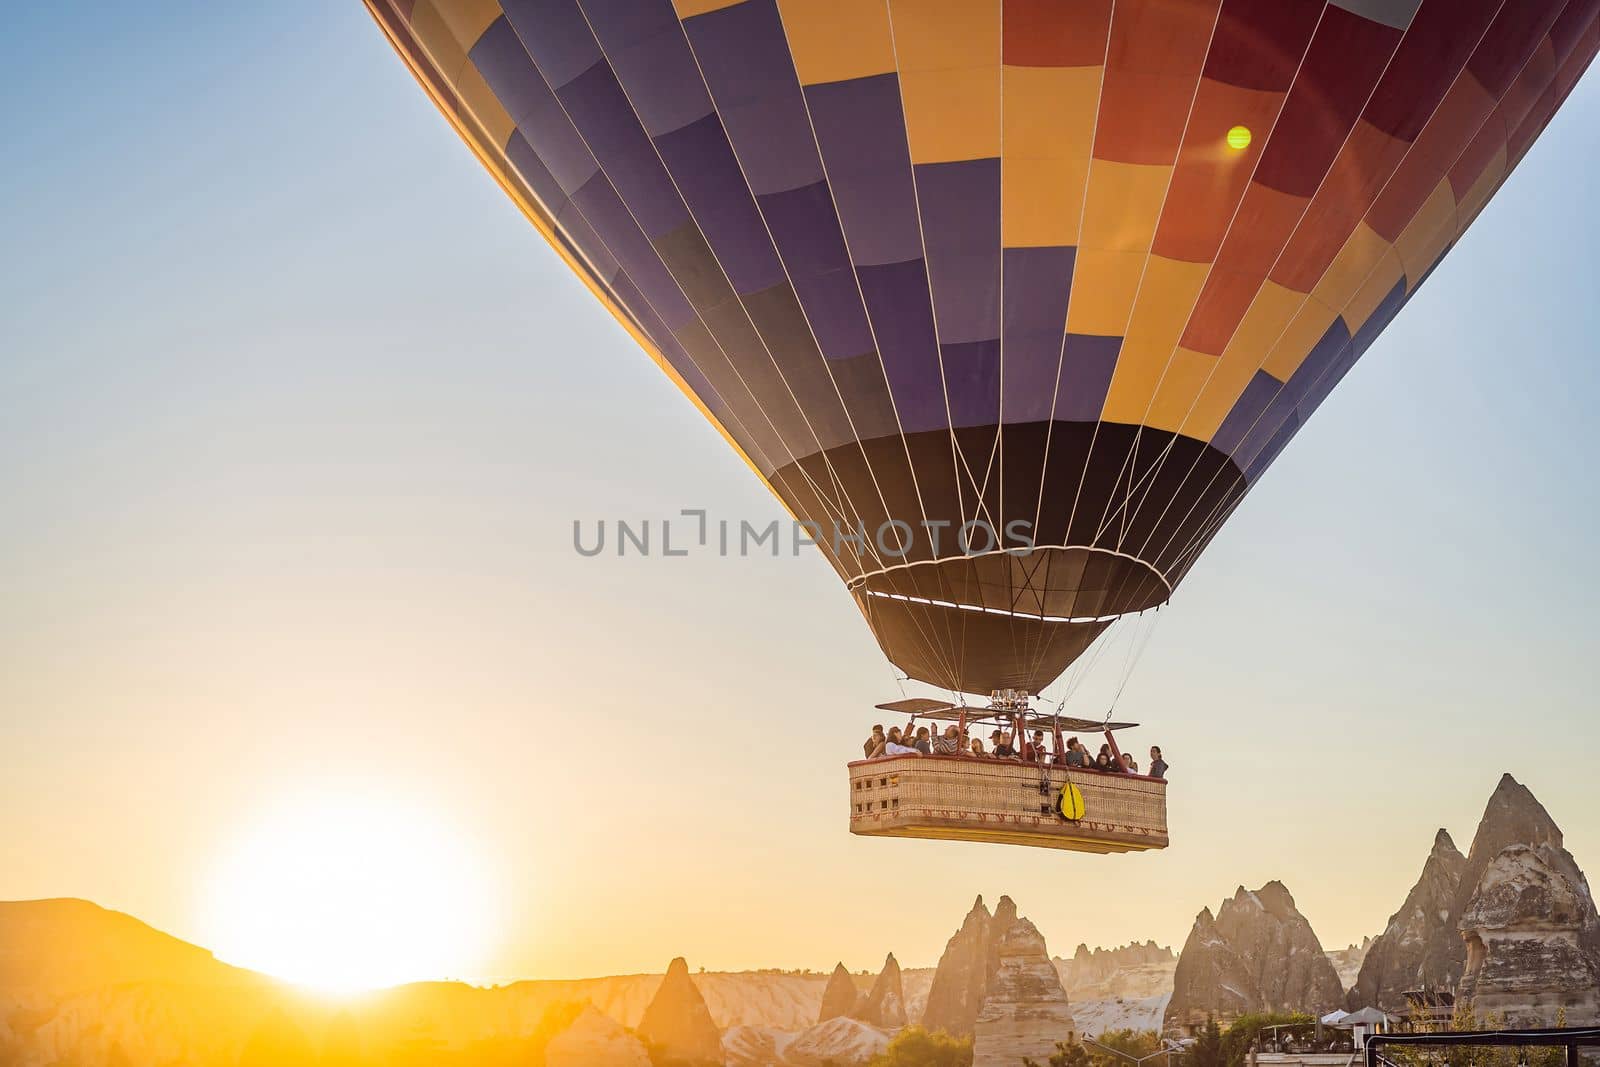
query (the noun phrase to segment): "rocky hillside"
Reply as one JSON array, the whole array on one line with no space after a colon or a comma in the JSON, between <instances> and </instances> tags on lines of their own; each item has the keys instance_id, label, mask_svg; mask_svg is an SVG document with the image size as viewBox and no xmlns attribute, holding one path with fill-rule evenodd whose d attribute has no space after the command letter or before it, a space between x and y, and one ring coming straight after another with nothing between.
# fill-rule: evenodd
<instances>
[{"instance_id":1,"label":"rocky hillside","mask_svg":"<svg viewBox=\"0 0 1600 1067\"><path fill-rule=\"evenodd\" d=\"M1391 916L1383 932L1371 940L1370 946L1347 1000L1351 1011L1370 1004L1390 1011L1405 1010L1403 991L1429 985L1451 985L1440 972L1430 973L1430 967L1448 957L1447 942L1460 939L1451 926L1451 916L1466 861L1445 829L1439 829L1419 877L1400 909Z\"/></svg>"},{"instance_id":2,"label":"rocky hillside","mask_svg":"<svg viewBox=\"0 0 1600 1067\"><path fill-rule=\"evenodd\" d=\"M1071 959L1056 958L1054 962L1066 989L1074 1001L1122 999L1141 999L1170 993L1178 956L1170 948L1148 942L1111 949L1097 948L1091 950L1081 943Z\"/></svg>"},{"instance_id":3,"label":"rocky hillside","mask_svg":"<svg viewBox=\"0 0 1600 1067\"><path fill-rule=\"evenodd\" d=\"M1026 1058L1042 1062L1051 1055L1057 1042L1070 1039L1077 1031L1066 994L1042 936L1031 921L1020 917L991 937L996 967L988 977L987 989L974 1025L973 1067L1011 1067Z\"/></svg>"},{"instance_id":4,"label":"rocky hillside","mask_svg":"<svg viewBox=\"0 0 1600 1067\"><path fill-rule=\"evenodd\" d=\"M1164 971L1169 976L1178 959L1170 947L1159 946L1152 940L1109 949L1097 947L1092 950L1084 943L1080 943L1071 959L1055 959L1064 985L1075 999L1080 996L1148 995L1150 991L1142 988L1138 991L1128 988L1128 983L1143 975L1159 975Z\"/></svg>"},{"instance_id":5,"label":"rocky hillside","mask_svg":"<svg viewBox=\"0 0 1600 1067\"><path fill-rule=\"evenodd\" d=\"M1510 844L1498 852L1480 878L1461 915L1460 926L1467 957L1459 992L1480 1017L1499 1016L1512 1025L1592 1024L1600 1022L1600 924L1590 887L1568 852L1554 843Z\"/></svg>"},{"instance_id":6,"label":"rocky hillside","mask_svg":"<svg viewBox=\"0 0 1600 1067\"><path fill-rule=\"evenodd\" d=\"M574 1021L549 1041L545 1050L545 1067L652 1067L646 1045L635 1035L593 1006L584 1007Z\"/></svg>"},{"instance_id":7,"label":"rocky hillside","mask_svg":"<svg viewBox=\"0 0 1600 1067\"><path fill-rule=\"evenodd\" d=\"M1355 983L1372 941L1371 937L1365 937L1360 945L1352 944L1344 949L1328 950L1326 954L1333 965L1342 985L1347 989L1351 988Z\"/></svg>"},{"instance_id":8,"label":"rocky hillside","mask_svg":"<svg viewBox=\"0 0 1600 1067\"><path fill-rule=\"evenodd\" d=\"M1065 989L1041 934L1031 922L1019 915L1014 901L1003 895L991 915L980 896L944 949L931 985L921 1023L926 1027L974 1037L974 1067L1018 1063L1023 1056L1046 1059L1057 1041L1067 1040L1076 1030Z\"/></svg>"},{"instance_id":9,"label":"rocky hillside","mask_svg":"<svg viewBox=\"0 0 1600 1067\"><path fill-rule=\"evenodd\" d=\"M1209 1014L1224 1019L1261 1010L1306 1010L1321 1013L1340 1005L1344 994L1337 975L1308 921L1297 909L1291 895L1281 882L1271 881L1253 893L1241 887L1213 915L1209 908L1202 910L1181 953L1175 973L1173 995L1165 1013L1165 1026L1181 1028L1201 1024Z\"/></svg>"},{"instance_id":10,"label":"rocky hillside","mask_svg":"<svg viewBox=\"0 0 1600 1067\"><path fill-rule=\"evenodd\" d=\"M1169 948L1148 941L1109 949L1089 947L1080 943L1071 959L1056 958L1054 962L1071 1001L1074 1019L1081 1033L1096 1036L1107 1031L1123 1029L1158 1030L1171 995L1178 956Z\"/></svg>"},{"instance_id":11,"label":"rocky hillside","mask_svg":"<svg viewBox=\"0 0 1600 1067\"><path fill-rule=\"evenodd\" d=\"M688 1064L722 1064L722 1032L714 1022L703 998L689 974L686 961L680 957L672 960L662 982L637 1027L639 1036L670 1058Z\"/></svg>"},{"instance_id":12,"label":"rocky hillside","mask_svg":"<svg viewBox=\"0 0 1600 1067\"><path fill-rule=\"evenodd\" d=\"M63 996L130 982L157 981L182 985L242 984L253 988L263 982L259 975L221 963L208 951L163 933L130 916L76 898L22 902L0 902L0 995Z\"/></svg>"},{"instance_id":13,"label":"rocky hillside","mask_svg":"<svg viewBox=\"0 0 1600 1067\"><path fill-rule=\"evenodd\" d=\"M1347 1003L1352 1009L1371 1003L1389 1010L1404 1010L1404 991L1419 988L1458 988L1481 1016L1493 1012L1514 1021L1553 1023L1559 1008L1570 1023L1600 1021L1600 923L1586 878L1564 846L1560 828L1528 789L1506 773L1491 794L1466 857L1460 855L1446 831L1440 829L1416 886L1371 946Z\"/></svg>"},{"instance_id":14,"label":"rocky hillside","mask_svg":"<svg viewBox=\"0 0 1600 1067\"><path fill-rule=\"evenodd\" d=\"M874 1026L887 1029L896 1029L905 1025L909 1021L906 1010L906 997L902 972L894 955L890 953L886 958L883 968L865 998L859 1001L852 1014L855 1018Z\"/></svg>"},{"instance_id":15,"label":"rocky hillside","mask_svg":"<svg viewBox=\"0 0 1600 1067\"><path fill-rule=\"evenodd\" d=\"M986 993L990 977L998 966L998 957L993 948L997 926L1002 932L1017 920L1016 907L1009 897L1002 897L992 916L980 895L958 929L949 940L939 962L922 1015L923 1025L930 1029L942 1029L952 1034L971 1035Z\"/></svg>"},{"instance_id":16,"label":"rocky hillside","mask_svg":"<svg viewBox=\"0 0 1600 1067\"><path fill-rule=\"evenodd\" d=\"M423 1041L454 1050L533 1035L552 1007L588 1003L625 1028L637 1028L665 981L661 973L568 981L531 981L490 988L443 982L414 984L371 993L339 1010L256 973L222 964L207 951L156 930L128 916L75 899L0 903L0 1063L29 1067L61 1063L98 1067L114 1062L187 1064L191 1067L237 1067L242 1051L253 1038L274 1029L291 1029L317 1049L343 1034L379 1058L406 1041ZM697 974L692 980L716 1029L751 1025L798 1032L817 1020L827 975L750 972Z\"/></svg>"},{"instance_id":17,"label":"rocky hillside","mask_svg":"<svg viewBox=\"0 0 1600 1067\"><path fill-rule=\"evenodd\" d=\"M846 1067L857 1067L866 1063L888 1046L890 1038L889 1032L846 1017L836 1017L794 1033L767 1028L737 1027L725 1032L723 1043L726 1067Z\"/></svg>"},{"instance_id":18,"label":"rocky hillside","mask_svg":"<svg viewBox=\"0 0 1600 1067\"><path fill-rule=\"evenodd\" d=\"M836 965L825 987L817 1020L820 1023L838 1017L850 1015L854 1011L860 995L853 978L842 962Z\"/></svg>"},{"instance_id":19,"label":"rocky hillside","mask_svg":"<svg viewBox=\"0 0 1600 1067\"><path fill-rule=\"evenodd\" d=\"M1123 997L1083 1001L1074 999L1071 1007L1079 1033L1093 1037L1115 1030L1160 1031L1171 996L1170 991L1142 998Z\"/></svg>"}]
</instances>

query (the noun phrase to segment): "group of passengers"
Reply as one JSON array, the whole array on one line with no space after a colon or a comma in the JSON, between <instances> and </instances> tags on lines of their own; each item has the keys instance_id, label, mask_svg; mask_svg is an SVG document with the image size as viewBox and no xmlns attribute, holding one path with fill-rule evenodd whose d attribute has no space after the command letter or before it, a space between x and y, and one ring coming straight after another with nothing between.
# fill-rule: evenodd
<instances>
[{"instance_id":1,"label":"group of passengers","mask_svg":"<svg viewBox=\"0 0 1600 1067\"><path fill-rule=\"evenodd\" d=\"M1046 748L1044 730L1037 730L1017 748L1012 735L997 728L990 735L991 748L987 750L980 738L968 738L960 727L951 723L936 737L928 727L909 724L905 728L891 727L886 733L882 725L875 725L863 746L866 758L907 755L919 756L938 755L1017 760L1029 763L1043 763L1110 773L1142 773L1132 754L1114 752L1109 743L1101 745L1096 755L1076 737L1067 738L1064 750L1051 751ZM1164 779L1168 767L1158 746L1151 746L1148 776Z\"/></svg>"}]
</instances>

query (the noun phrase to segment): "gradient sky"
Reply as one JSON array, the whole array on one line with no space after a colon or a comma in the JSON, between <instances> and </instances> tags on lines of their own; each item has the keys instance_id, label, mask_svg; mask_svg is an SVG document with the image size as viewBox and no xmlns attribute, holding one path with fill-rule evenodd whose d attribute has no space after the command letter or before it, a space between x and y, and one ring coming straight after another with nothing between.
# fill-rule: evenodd
<instances>
[{"instance_id":1,"label":"gradient sky","mask_svg":"<svg viewBox=\"0 0 1600 1067\"><path fill-rule=\"evenodd\" d=\"M1118 706L1172 761L1170 850L1124 857L850 837L843 765L897 683L823 558L577 558L572 520L661 517L688 506L763 524L782 512L741 462L548 249L439 116L359 4L36 4L8 13L0 53L8 100L0 191L0 899L83 896L204 943L207 872L260 807L303 790L377 788L439 812L489 856L501 899L498 944L478 976L558 977L661 969L673 954L706 968L876 966L890 949L907 965L930 965L975 894L1011 893L1057 951L1136 938L1181 944L1196 911L1245 885L1282 878L1329 948L1378 932L1404 896L1441 824L1464 851L1498 774L1509 769L1551 808L1580 864L1600 873L1595 587L1597 330L1593 250L1600 245L1600 82L1588 77L1491 206L1233 517L1172 601ZM1078 706L1094 715L1113 663Z\"/></svg>"}]
</instances>

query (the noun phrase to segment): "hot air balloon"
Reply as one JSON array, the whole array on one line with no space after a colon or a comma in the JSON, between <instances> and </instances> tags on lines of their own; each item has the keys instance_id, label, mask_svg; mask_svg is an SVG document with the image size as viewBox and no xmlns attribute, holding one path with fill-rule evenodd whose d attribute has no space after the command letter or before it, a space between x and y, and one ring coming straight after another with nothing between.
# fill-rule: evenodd
<instances>
[{"instance_id":1,"label":"hot air balloon","mask_svg":"<svg viewBox=\"0 0 1600 1067\"><path fill-rule=\"evenodd\" d=\"M996 707L1017 711L1076 660L1113 621L1162 606L1241 499L1474 219L1545 127L1600 47L1600 0L365 0L391 42L465 141L567 263L817 538L888 659L909 677L958 693L1003 694Z\"/></svg>"}]
</instances>

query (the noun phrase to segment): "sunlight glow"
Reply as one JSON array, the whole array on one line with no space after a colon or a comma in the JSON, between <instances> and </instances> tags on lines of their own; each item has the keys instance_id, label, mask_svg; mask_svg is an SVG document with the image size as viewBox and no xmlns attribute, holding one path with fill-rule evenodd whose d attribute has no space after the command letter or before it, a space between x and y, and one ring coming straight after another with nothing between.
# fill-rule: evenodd
<instances>
[{"instance_id":1,"label":"sunlight glow","mask_svg":"<svg viewBox=\"0 0 1600 1067\"><path fill-rule=\"evenodd\" d=\"M389 796L336 791L293 799L265 810L241 831L217 862L204 903L206 936L219 958L322 991L347 992L417 980L467 976L482 965L494 916L486 865L461 832L430 807Z\"/></svg>"},{"instance_id":2,"label":"sunlight glow","mask_svg":"<svg viewBox=\"0 0 1600 1067\"><path fill-rule=\"evenodd\" d=\"M1236 150L1242 150L1250 145L1252 138L1252 132L1247 126L1237 125L1229 129L1227 136L1227 142L1230 147Z\"/></svg>"}]
</instances>

